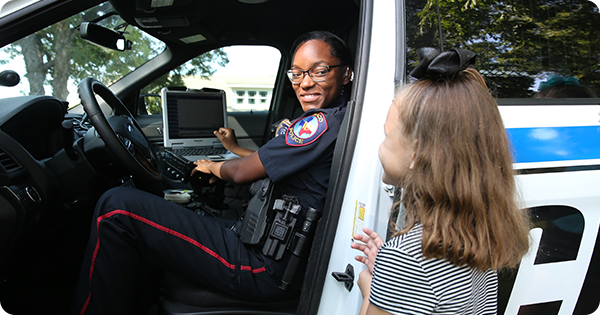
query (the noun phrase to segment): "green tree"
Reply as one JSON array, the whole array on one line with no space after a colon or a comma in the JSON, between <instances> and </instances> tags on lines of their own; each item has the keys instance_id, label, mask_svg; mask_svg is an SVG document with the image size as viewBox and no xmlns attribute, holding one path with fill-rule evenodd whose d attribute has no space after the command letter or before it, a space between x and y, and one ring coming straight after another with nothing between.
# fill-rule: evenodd
<instances>
[{"instance_id":1,"label":"green tree","mask_svg":"<svg viewBox=\"0 0 600 315\"><path fill-rule=\"evenodd\" d=\"M158 96L163 87L178 87L185 86L183 79L183 77L188 76L198 75L205 78L215 73L216 69L212 67L213 63L220 67L225 66L229 61L226 52L222 49L216 49L205 53L193 59L189 62L176 68L169 73L160 77L140 91L142 95L153 95ZM153 98L146 98L145 103L148 114L158 114L162 112L161 104L158 97Z\"/></svg>"}]
</instances>

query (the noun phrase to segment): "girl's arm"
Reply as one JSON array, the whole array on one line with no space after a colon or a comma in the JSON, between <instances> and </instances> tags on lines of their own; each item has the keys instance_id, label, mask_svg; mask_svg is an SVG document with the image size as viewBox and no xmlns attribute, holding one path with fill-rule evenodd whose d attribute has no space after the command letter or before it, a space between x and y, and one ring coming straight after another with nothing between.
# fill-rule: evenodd
<instances>
[{"instance_id":1,"label":"girl's arm","mask_svg":"<svg viewBox=\"0 0 600 315\"><path fill-rule=\"evenodd\" d=\"M391 315L391 313L385 311L369 303L368 298L363 304L363 309L361 309L361 315ZM363 314L363 310L365 307L366 305L366 309L364 313Z\"/></svg>"},{"instance_id":2,"label":"girl's arm","mask_svg":"<svg viewBox=\"0 0 600 315\"><path fill-rule=\"evenodd\" d=\"M359 278L357 283L361 291L363 298L363 304L360 311L360 315L389 315L390 313L383 310L374 305L370 304L369 299L370 293L370 289L372 278L372 274L366 269L359 274Z\"/></svg>"},{"instance_id":3,"label":"girl's arm","mask_svg":"<svg viewBox=\"0 0 600 315\"><path fill-rule=\"evenodd\" d=\"M367 314L367 310L370 305L369 299L370 293L370 288L372 279L372 275L367 268L359 274L359 278L357 284L362 294L363 299L363 303L360 311L360 315L364 315Z\"/></svg>"},{"instance_id":4,"label":"girl's arm","mask_svg":"<svg viewBox=\"0 0 600 315\"><path fill-rule=\"evenodd\" d=\"M357 283L362 294L363 300L363 304L361 308L360 315L370 315L391 314L369 303L370 290L375 259L378 251L384 243L382 238L375 232L368 228L364 228L363 230L367 235L359 234L354 235L354 239L362 242L365 244L357 243L350 244L352 248L362 251L366 256L357 255L355 259L365 264L368 267L360 273Z\"/></svg>"}]
</instances>

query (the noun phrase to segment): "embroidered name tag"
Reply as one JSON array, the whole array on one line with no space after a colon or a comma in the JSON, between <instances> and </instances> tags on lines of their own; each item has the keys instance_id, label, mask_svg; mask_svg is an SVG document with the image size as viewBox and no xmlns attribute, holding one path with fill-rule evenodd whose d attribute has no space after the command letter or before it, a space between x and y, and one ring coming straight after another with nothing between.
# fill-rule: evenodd
<instances>
[{"instance_id":1,"label":"embroidered name tag","mask_svg":"<svg viewBox=\"0 0 600 315\"><path fill-rule=\"evenodd\" d=\"M328 128L328 125L325 117L321 112L300 119L288 128L286 135L286 143L291 146L303 146L311 143L318 139Z\"/></svg>"}]
</instances>

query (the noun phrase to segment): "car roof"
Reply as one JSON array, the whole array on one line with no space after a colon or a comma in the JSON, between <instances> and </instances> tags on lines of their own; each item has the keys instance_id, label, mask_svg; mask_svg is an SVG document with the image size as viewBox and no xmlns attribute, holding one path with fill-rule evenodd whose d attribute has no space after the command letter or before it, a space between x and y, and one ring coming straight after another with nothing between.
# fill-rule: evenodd
<instances>
[{"instance_id":1,"label":"car roof","mask_svg":"<svg viewBox=\"0 0 600 315\"><path fill-rule=\"evenodd\" d=\"M173 0L173 5L159 8L150 8L150 0L141 1L129 0L115 0L110 2L127 22L141 27L146 24L152 28L144 28L146 32L162 40L170 47L200 48L204 46L225 46L234 44L269 45L281 48L291 47L291 41L306 31L318 29L329 30L342 36L346 35L351 27L357 23L358 4L353 0L324 1L320 0L286 1L271 0L255 4L250 4L237 0ZM197 35L203 36L206 40L189 44L184 43L181 39Z\"/></svg>"},{"instance_id":2,"label":"car roof","mask_svg":"<svg viewBox=\"0 0 600 315\"><path fill-rule=\"evenodd\" d=\"M314 0L292 1L269 0L261 3L252 4L246 2L256 2L260 0L184 0L162 1L173 5L155 8L151 7L152 0L112 0L111 3L125 21L142 29L153 36L165 42L170 49L176 52L180 50L193 51L196 55L214 48L232 45L271 45L283 51L289 50L294 39L304 32L320 29L332 31L348 41L348 34L358 25L359 0L342 0L330 1ZM36 2L29 6L0 18L0 47L5 45L83 10L103 2L96 0L60 0ZM201 34L206 40L192 43L186 43L180 39Z\"/></svg>"}]
</instances>

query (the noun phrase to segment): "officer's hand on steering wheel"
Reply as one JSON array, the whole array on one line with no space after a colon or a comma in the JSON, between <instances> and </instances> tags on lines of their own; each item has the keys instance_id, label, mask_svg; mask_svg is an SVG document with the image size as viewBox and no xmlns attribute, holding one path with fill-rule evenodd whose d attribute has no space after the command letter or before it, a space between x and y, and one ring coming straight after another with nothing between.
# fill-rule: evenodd
<instances>
[{"instance_id":1,"label":"officer's hand on steering wheel","mask_svg":"<svg viewBox=\"0 0 600 315\"><path fill-rule=\"evenodd\" d=\"M211 164L215 162L212 161L204 159L203 159L195 162L193 163L197 166L191 171L191 176L195 176L193 175L198 172L210 175L212 175L212 173L210 169ZM220 180L218 177L213 175L208 182L210 183L208 184L213 184Z\"/></svg>"}]
</instances>

